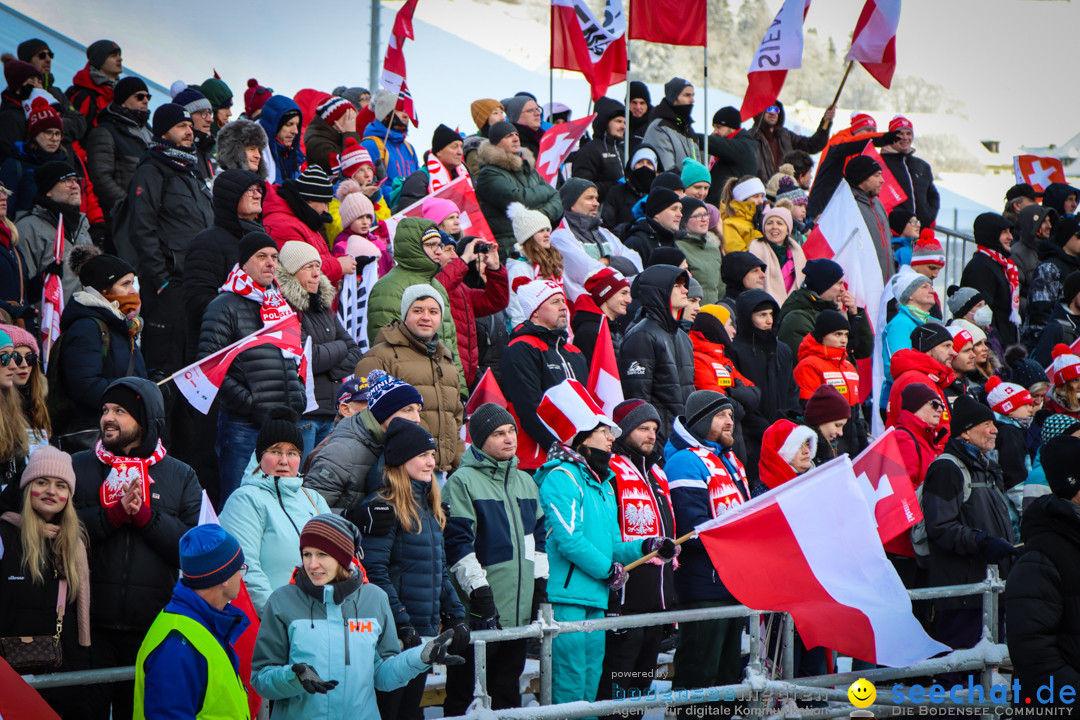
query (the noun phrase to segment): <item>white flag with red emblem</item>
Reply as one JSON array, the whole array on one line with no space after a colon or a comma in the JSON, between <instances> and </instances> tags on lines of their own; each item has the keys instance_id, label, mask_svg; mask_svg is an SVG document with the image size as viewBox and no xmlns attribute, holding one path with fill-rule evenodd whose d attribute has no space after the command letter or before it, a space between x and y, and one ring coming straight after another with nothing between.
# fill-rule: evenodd
<instances>
[{"instance_id":1,"label":"white flag with red emblem","mask_svg":"<svg viewBox=\"0 0 1080 720\"><path fill-rule=\"evenodd\" d=\"M389 39L380 80L382 87L394 93L399 93L406 77L406 65L402 47L404 38L392 35Z\"/></svg>"},{"instance_id":2,"label":"white flag with red emblem","mask_svg":"<svg viewBox=\"0 0 1080 720\"><path fill-rule=\"evenodd\" d=\"M1058 158L1029 155L1019 155L1013 157L1015 178L1017 183L1026 183L1031 185L1037 193L1044 192L1051 183L1067 183L1062 161Z\"/></svg>"},{"instance_id":3,"label":"white flag with red emblem","mask_svg":"<svg viewBox=\"0 0 1080 720\"><path fill-rule=\"evenodd\" d=\"M772 23L768 28L748 70L748 85L740 111L743 120L754 117L775 103L784 84L788 70L800 68L803 51L803 24L812 0L785 0Z\"/></svg>"},{"instance_id":4,"label":"white flag with red emblem","mask_svg":"<svg viewBox=\"0 0 1080 720\"><path fill-rule=\"evenodd\" d=\"M590 84L592 101L596 100L605 95L610 85L622 82L626 79L627 60L626 45L626 21L622 9L621 0L607 0L603 22L598 21L584 0L552 0L551 10L550 65L552 69L565 69L582 73Z\"/></svg>"},{"instance_id":5,"label":"white flag with red emblem","mask_svg":"<svg viewBox=\"0 0 1080 720\"><path fill-rule=\"evenodd\" d=\"M64 307L64 299L62 283L59 275L50 273L46 275L43 288L40 330L42 339L43 359L43 368L47 370L50 352L53 345L60 335L60 322ZM55 262L62 263L65 251L64 222L62 214L58 221L52 255Z\"/></svg>"},{"instance_id":6,"label":"white flag with red emblem","mask_svg":"<svg viewBox=\"0 0 1080 720\"><path fill-rule=\"evenodd\" d=\"M901 0L866 0L853 34L851 47L844 61L859 61L871 76L886 88L890 88L896 65L895 43L901 8Z\"/></svg>"},{"instance_id":7,"label":"white flag with red emblem","mask_svg":"<svg viewBox=\"0 0 1080 720\"><path fill-rule=\"evenodd\" d=\"M607 317L602 316L597 336L586 386L596 399L605 413L611 415L616 407L624 400L619 371Z\"/></svg>"},{"instance_id":8,"label":"white flag with red emblem","mask_svg":"<svg viewBox=\"0 0 1080 720\"><path fill-rule=\"evenodd\" d=\"M540 141L536 169L543 179L553 186L555 185L559 169L589 127L596 115L592 115L553 126L545 132Z\"/></svg>"}]
</instances>

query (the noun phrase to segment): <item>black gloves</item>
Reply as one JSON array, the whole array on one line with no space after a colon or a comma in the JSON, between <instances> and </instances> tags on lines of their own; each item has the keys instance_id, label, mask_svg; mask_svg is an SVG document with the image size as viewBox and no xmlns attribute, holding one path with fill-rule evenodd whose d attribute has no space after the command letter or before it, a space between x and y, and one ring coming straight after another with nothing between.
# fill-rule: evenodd
<instances>
[{"instance_id":1,"label":"black gloves","mask_svg":"<svg viewBox=\"0 0 1080 720\"><path fill-rule=\"evenodd\" d=\"M873 139L872 142L875 147L882 147L894 144L899 140L899 135L898 131L889 131L878 137Z\"/></svg>"},{"instance_id":2,"label":"black gloves","mask_svg":"<svg viewBox=\"0 0 1080 720\"><path fill-rule=\"evenodd\" d=\"M402 645L402 649L405 650L421 645L421 637L414 627L410 624L397 625L397 634Z\"/></svg>"},{"instance_id":3,"label":"black gloves","mask_svg":"<svg viewBox=\"0 0 1080 720\"><path fill-rule=\"evenodd\" d=\"M498 614L490 585L475 588L469 595L469 626L470 630L498 629Z\"/></svg>"},{"instance_id":4,"label":"black gloves","mask_svg":"<svg viewBox=\"0 0 1080 720\"><path fill-rule=\"evenodd\" d=\"M453 632L453 636L450 644L449 651L455 655L463 655L469 651L470 637L470 631L463 618L454 618L447 616L443 616L442 621L443 628L447 628Z\"/></svg>"},{"instance_id":5,"label":"black gloves","mask_svg":"<svg viewBox=\"0 0 1080 720\"><path fill-rule=\"evenodd\" d=\"M50 274L55 275L60 278L63 278L64 270L63 263L54 260L42 268L42 274Z\"/></svg>"},{"instance_id":6,"label":"black gloves","mask_svg":"<svg viewBox=\"0 0 1080 720\"><path fill-rule=\"evenodd\" d=\"M531 619L534 620L538 619L539 613L539 604L548 602L546 590L547 584L547 578L534 578L534 584L533 599L531 609Z\"/></svg>"},{"instance_id":7,"label":"black gloves","mask_svg":"<svg viewBox=\"0 0 1080 720\"><path fill-rule=\"evenodd\" d=\"M607 586L613 590L620 590L626 583L628 578L628 574L623 565L619 563L612 563L610 574L606 582Z\"/></svg>"},{"instance_id":8,"label":"black gloves","mask_svg":"<svg viewBox=\"0 0 1080 720\"><path fill-rule=\"evenodd\" d=\"M387 502L375 502L352 508L345 515L346 519L356 525L362 535L383 536L392 530L397 521L394 509Z\"/></svg>"},{"instance_id":9,"label":"black gloves","mask_svg":"<svg viewBox=\"0 0 1080 720\"><path fill-rule=\"evenodd\" d=\"M1019 554L1019 550L1005 539L996 537L989 537L986 531L980 531L977 537L977 542L980 546L983 555L988 562L996 564L1006 558L1010 558Z\"/></svg>"},{"instance_id":10,"label":"black gloves","mask_svg":"<svg viewBox=\"0 0 1080 720\"><path fill-rule=\"evenodd\" d=\"M334 689L338 684L337 680L324 681L310 665L302 663L292 665L291 669L297 676L304 690L310 694L325 694L330 690Z\"/></svg>"},{"instance_id":11,"label":"black gloves","mask_svg":"<svg viewBox=\"0 0 1080 720\"><path fill-rule=\"evenodd\" d=\"M425 645L421 653L421 661L429 665L439 664L450 665L458 665L466 663L464 658L458 655L448 653L447 647L451 642L455 633L453 629L448 629Z\"/></svg>"},{"instance_id":12,"label":"black gloves","mask_svg":"<svg viewBox=\"0 0 1080 720\"><path fill-rule=\"evenodd\" d=\"M658 557L665 562L669 562L677 555L680 548L674 542L671 538L665 537L653 537L643 540L642 547L643 554L649 554L656 551Z\"/></svg>"}]
</instances>

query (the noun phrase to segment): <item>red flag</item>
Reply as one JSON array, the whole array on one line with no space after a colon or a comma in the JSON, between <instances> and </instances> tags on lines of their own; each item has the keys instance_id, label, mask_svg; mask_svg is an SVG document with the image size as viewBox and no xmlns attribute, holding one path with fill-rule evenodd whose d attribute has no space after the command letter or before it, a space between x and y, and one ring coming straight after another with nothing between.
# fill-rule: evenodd
<instances>
[{"instance_id":1,"label":"red flag","mask_svg":"<svg viewBox=\"0 0 1080 720\"><path fill-rule=\"evenodd\" d=\"M398 10L391 33L392 36L414 40L413 17L418 0L406 0L405 4Z\"/></svg>"},{"instance_id":2,"label":"red flag","mask_svg":"<svg viewBox=\"0 0 1080 720\"><path fill-rule=\"evenodd\" d=\"M59 275L49 273L45 278L42 297L40 330L42 339L43 363L46 371L51 348L60 335L60 322L64 306L64 300L62 284ZM58 221L52 254L55 262L63 264L65 249L64 224L62 214Z\"/></svg>"},{"instance_id":3,"label":"red flag","mask_svg":"<svg viewBox=\"0 0 1080 720\"><path fill-rule=\"evenodd\" d=\"M406 76L406 65L402 47L404 38L395 35L391 35L388 42L388 46L384 58L383 68L380 80L382 87L393 92L400 92Z\"/></svg>"},{"instance_id":4,"label":"red flag","mask_svg":"<svg viewBox=\"0 0 1080 720\"><path fill-rule=\"evenodd\" d=\"M586 388L593 394L606 414L612 415L616 406L624 400L619 371L607 317L602 315L586 384Z\"/></svg>"},{"instance_id":5,"label":"red flag","mask_svg":"<svg viewBox=\"0 0 1080 720\"><path fill-rule=\"evenodd\" d=\"M901 7L901 0L866 0L853 34L851 47L845 59L847 61L859 61L871 76L886 88L890 88L893 75L896 67L895 43Z\"/></svg>"},{"instance_id":6,"label":"red flag","mask_svg":"<svg viewBox=\"0 0 1080 720\"><path fill-rule=\"evenodd\" d=\"M803 49L803 23L812 0L785 0L765 35L751 63L748 73L748 85L740 111L741 116L744 120L754 117L776 102L785 81L788 70L801 68Z\"/></svg>"},{"instance_id":7,"label":"red flag","mask_svg":"<svg viewBox=\"0 0 1080 720\"><path fill-rule=\"evenodd\" d=\"M1028 183L1039 193L1043 192L1051 183L1067 183L1062 161L1058 158L1029 155L1014 156L1014 172L1017 183Z\"/></svg>"},{"instance_id":8,"label":"red flag","mask_svg":"<svg viewBox=\"0 0 1080 720\"><path fill-rule=\"evenodd\" d=\"M418 118L412 96L406 83L403 79L401 85L397 102L395 106L395 110L404 112L409 118L414 127L418 127Z\"/></svg>"},{"instance_id":9,"label":"red flag","mask_svg":"<svg viewBox=\"0 0 1080 720\"><path fill-rule=\"evenodd\" d=\"M866 146L862 154L874 159L882 169L884 182L878 196L887 214L906 200L908 196L887 166L880 154L870 141Z\"/></svg>"},{"instance_id":10,"label":"red flag","mask_svg":"<svg viewBox=\"0 0 1080 720\"><path fill-rule=\"evenodd\" d=\"M879 537L888 551L913 556L908 530L923 518L912 481L909 477L896 440L893 428L889 428L865 449L853 462L854 471L874 516Z\"/></svg>"},{"instance_id":11,"label":"red flag","mask_svg":"<svg viewBox=\"0 0 1080 720\"><path fill-rule=\"evenodd\" d=\"M588 129L596 114L552 126L546 131L540 141L536 167L537 172L550 184L555 185L559 169L572 151L576 144Z\"/></svg>"},{"instance_id":12,"label":"red flag","mask_svg":"<svg viewBox=\"0 0 1080 720\"><path fill-rule=\"evenodd\" d=\"M25 680L0 657L0 716L5 720L60 720L58 716L34 688L27 684Z\"/></svg>"},{"instance_id":13,"label":"red flag","mask_svg":"<svg viewBox=\"0 0 1080 720\"><path fill-rule=\"evenodd\" d=\"M628 38L675 45L690 46L707 46L707 0L630 0L630 16Z\"/></svg>"},{"instance_id":14,"label":"red flag","mask_svg":"<svg viewBox=\"0 0 1080 720\"><path fill-rule=\"evenodd\" d=\"M596 19L584 0L552 0L551 12L550 65L553 69L565 69L582 73L591 85L591 96L594 101L603 96L610 85L624 81L626 77L627 59L626 50L625 23L620 0L607 0L603 25Z\"/></svg>"},{"instance_id":15,"label":"red flag","mask_svg":"<svg viewBox=\"0 0 1080 720\"><path fill-rule=\"evenodd\" d=\"M823 646L871 663L900 668L949 649L929 637L912 614L909 596L882 547L866 500L854 473L850 459L845 455L810 471L698 527L697 532L723 584L740 603L757 610L790 612L807 647Z\"/></svg>"},{"instance_id":16,"label":"red flag","mask_svg":"<svg viewBox=\"0 0 1080 720\"><path fill-rule=\"evenodd\" d=\"M487 403L494 403L504 408L508 408L508 404L492 372L491 368L487 368L469 398L465 406L465 412L466 420L481 406ZM464 439L468 443L472 442L468 428L468 421L463 426Z\"/></svg>"},{"instance_id":17,"label":"red flag","mask_svg":"<svg viewBox=\"0 0 1080 720\"><path fill-rule=\"evenodd\" d=\"M497 243L479 207L471 181L468 176L461 176L423 199L438 198L452 201L459 210L459 218L462 233L484 239L490 243ZM405 217L422 217L423 200L419 200L385 220L389 237L393 237L398 223Z\"/></svg>"}]
</instances>

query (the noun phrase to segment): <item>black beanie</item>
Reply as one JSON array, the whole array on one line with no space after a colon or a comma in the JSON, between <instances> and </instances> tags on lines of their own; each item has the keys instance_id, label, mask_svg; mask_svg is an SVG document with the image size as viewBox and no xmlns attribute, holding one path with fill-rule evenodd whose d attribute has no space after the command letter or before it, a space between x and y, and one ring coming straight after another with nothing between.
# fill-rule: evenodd
<instances>
[{"instance_id":1,"label":"black beanie","mask_svg":"<svg viewBox=\"0 0 1080 720\"><path fill-rule=\"evenodd\" d=\"M304 449L304 441L298 425L298 414L288 406L277 406L269 410L267 418L263 422L258 434L255 446L255 454L256 462L261 462L262 455L271 447L281 442L290 443L302 453Z\"/></svg>"},{"instance_id":2,"label":"black beanie","mask_svg":"<svg viewBox=\"0 0 1080 720\"><path fill-rule=\"evenodd\" d=\"M994 422L994 415L990 408L967 395L960 395L953 401L951 410L950 433L952 437L956 437L976 426L988 421Z\"/></svg>"},{"instance_id":3,"label":"black beanie","mask_svg":"<svg viewBox=\"0 0 1080 720\"><path fill-rule=\"evenodd\" d=\"M1080 490L1080 469L1076 461L1080 454L1080 439L1069 434L1063 434L1052 439L1043 446L1040 451L1041 463L1051 490L1054 495L1065 500L1071 500Z\"/></svg>"},{"instance_id":4,"label":"black beanie","mask_svg":"<svg viewBox=\"0 0 1080 720\"><path fill-rule=\"evenodd\" d=\"M488 138L492 145L498 145L501 141L511 134L518 133L516 126L508 121L505 120L494 123L488 130Z\"/></svg>"},{"instance_id":5,"label":"black beanie","mask_svg":"<svg viewBox=\"0 0 1080 720\"><path fill-rule=\"evenodd\" d=\"M659 265L667 265L678 268L686 261L686 257L682 250L676 247L662 246L653 250L649 257L647 267Z\"/></svg>"},{"instance_id":6,"label":"black beanie","mask_svg":"<svg viewBox=\"0 0 1080 720\"><path fill-rule=\"evenodd\" d=\"M114 87L113 98L113 102L118 106L123 104L129 97L138 92L149 92L148 88L142 78L135 76L126 76L118 81Z\"/></svg>"},{"instance_id":7,"label":"black beanie","mask_svg":"<svg viewBox=\"0 0 1080 720\"><path fill-rule=\"evenodd\" d=\"M650 186L650 193L659 188L665 188L673 191L684 190L685 188L680 175L672 172L663 172L656 175Z\"/></svg>"},{"instance_id":8,"label":"black beanie","mask_svg":"<svg viewBox=\"0 0 1080 720\"><path fill-rule=\"evenodd\" d=\"M737 109L731 106L726 106L717 110L712 119L712 124L739 130L742 124L741 114Z\"/></svg>"},{"instance_id":9,"label":"black beanie","mask_svg":"<svg viewBox=\"0 0 1080 720\"><path fill-rule=\"evenodd\" d=\"M1063 217L1054 227L1052 237L1053 242L1059 247L1064 248L1065 244L1075 235L1080 234L1080 220L1075 217Z\"/></svg>"},{"instance_id":10,"label":"black beanie","mask_svg":"<svg viewBox=\"0 0 1080 720\"><path fill-rule=\"evenodd\" d=\"M436 153L453 142L462 140L461 136L456 132L444 124L439 124L434 132L431 147L431 153Z\"/></svg>"},{"instance_id":11,"label":"black beanie","mask_svg":"<svg viewBox=\"0 0 1080 720\"><path fill-rule=\"evenodd\" d=\"M940 344L953 342L953 337L945 326L937 322L929 322L915 328L910 335L912 348L919 352L927 353L932 349Z\"/></svg>"},{"instance_id":12,"label":"black beanie","mask_svg":"<svg viewBox=\"0 0 1080 720\"><path fill-rule=\"evenodd\" d=\"M915 213L910 210L902 208L897 208L888 214L888 220L890 228L894 234L898 236L902 235L907 226Z\"/></svg>"},{"instance_id":13,"label":"black beanie","mask_svg":"<svg viewBox=\"0 0 1080 720\"><path fill-rule=\"evenodd\" d=\"M831 259L820 258L807 261L804 267L804 285L818 296L826 291L842 279L844 275L843 267Z\"/></svg>"},{"instance_id":14,"label":"black beanie","mask_svg":"<svg viewBox=\"0 0 1080 720\"><path fill-rule=\"evenodd\" d=\"M178 124L192 121L183 107L174 103L165 103L157 108L153 114L152 129L154 137L163 138L166 133Z\"/></svg>"},{"instance_id":15,"label":"black beanie","mask_svg":"<svg viewBox=\"0 0 1080 720\"><path fill-rule=\"evenodd\" d=\"M505 425L510 424L518 427L512 416L504 407L490 402L482 405L469 417L468 426L470 440L475 447L482 451L483 445L494 430Z\"/></svg>"},{"instance_id":16,"label":"black beanie","mask_svg":"<svg viewBox=\"0 0 1080 720\"><path fill-rule=\"evenodd\" d=\"M394 467L403 465L411 459L429 450L437 449L435 441L431 434L419 425L403 418L395 418L390 422L385 433L384 450L384 462L386 467Z\"/></svg>"},{"instance_id":17,"label":"black beanie","mask_svg":"<svg viewBox=\"0 0 1080 720\"><path fill-rule=\"evenodd\" d=\"M846 330L850 332L851 328L848 320L844 315L837 311L833 310L824 310L817 315L811 336L821 344L826 335L842 330Z\"/></svg>"},{"instance_id":18,"label":"black beanie","mask_svg":"<svg viewBox=\"0 0 1080 720\"><path fill-rule=\"evenodd\" d=\"M679 204L680 200L679 196L672 190L665 188L657 188L650 191L645 203L645 216L650 219L673 205Z\"/></svg>"},{"instance_id":19,"label":"black beanie","mask_svg":"<svg viewBox=\"0 0 1080 720\"><path fill-rule=\"evenodd\" d=\"M665 98L670 105L674 105L678 97L686 87L692 85L686 80L679 77L674 77L664 85L664 94Z\"/></svg>"},{"instance_id":20,"label":"black beanie","mask_svg":"<svg viewBox=\"0 0 1080 720\"><path fill-rule=\"evenodd\" d=\"M844 170L844 177L851 186L855 187L876 173L881 172L882 168L877 161L868 156L862 155L857 155L849 160Z\"/></svg>"},{"instance_id":21,"label":"black beanie","mask_svg":"<svg viewBox=\"0 0 1080 720\"><path fill-rule=\"evenodd\" d=\"M650 106L652 105L650 92L647 86L642 81L632 81L630 84L629 100L642 99Z\"/></svg>"},{"instance_id":22,"label":"black beanie","mask_svg":"<svg viewBox=\"0 0 1080 720\"><path fill-rule=\"evenodd\" d=\"M1069 274L1063 281L1063 302L1067 307L1071 302L1080 292L1080 269Z\"/></svg>"},{"instance_id":23,"label":"black beanie","mask_svg":"<svg viewBox=\"0 0 1080 720\"><path fill-rule=\"evenodd\" d=\"M91 67L100 68L112 53L120 50L120 46L116 43L110 40L103 39L93 42L86 50L86 56Z\"/></svg>"},{"instance_id":24,"label":"black beanie","mask_svg":"<svg viewBox=\"0 0 1080 720\"><path fill-rule=\"evenodd\" d=\"M17 47L17 58L21 61L30 63L39 50L48 50L49 46L46 41L36 38L32 38L20 43Z\"/></svg>"},{"instance_id":25,"label":"black beanie","mask_svg":"<svg viewBox=\"0 0 1080 720\"><path fill-rule=\"evenodd\" d=\"M55 187L57 183L66 178L77 175L75 169L68 163L64 161L51 161L43 164L32 174L39 193L44 196Z\"/></svg>"},{"instance_id":26,"label":"black beanie","mask_svg":"<svg viewBox=\"0 0 1080 720\"><path fill-rule=\"evenodd\" d=\"M585 191L596 186L592 181L582 178L572 177L565 182L559 190L559 195L564 211L569 211Z\"/></svg>"},{"instance_id":27,"label":"black beanie","mask_svg":"<svg viewBox=\"0 0 1080 720\"><path fill-rule=\"evenodd\" d=\"M697 390L688 396L685 405L685 426L700 437L705 438L710 430L714 416L725 409L735 409L732 400L722 393L708 390Z\"/></svg>"},{"instance_id":28,"label":"black beanie","mask_svg":"<svg viewBox=\"0 0 1080 720\"><path fill-rule=\"evenodd\" d=\"M266 247L271 247L276 250L278 247L274 239L264 232L259 231L255 231L247 234L241 239L238 248L238 257L237 262L241 267L258 251Z\"/></svg>"},{"instance_id":29,"label":"black beanie","mask_svg":"<svg viewBox=\"0 0 1080 720\"><path fill-rule=\"evenodd\" d=\"M687 222L692 214L696 211L705 207L705 203L699 199L688 196L684 196L680 201L682 208L682 214L681 227L685 229Z\"/></svg>"},{"instance_id":30,"label":"black beanie","mask_svg":"<svg viewBox=\"0 0 1080 720\"><path fill-rule=\"evenodd\" d=\"M122 379L119 379L110 384L102 395L100 404L111 403L119 405L133 417L141 429L147 429L147 421L145 403L139 393Z\"/></svg>"},{"instance_id":31,"label":"black beanie","mask_svg":"<svg viewBox=\"0 0 1080 720\"><path fill-rule=\"evenodd\" d=\"M110 254L99 254L90 258L79 268L78 277L84 287L88 287L103 293L120 279L129 273L134 274L135 270L131 265L121 258Z\"/></svg>"}]
</instances>

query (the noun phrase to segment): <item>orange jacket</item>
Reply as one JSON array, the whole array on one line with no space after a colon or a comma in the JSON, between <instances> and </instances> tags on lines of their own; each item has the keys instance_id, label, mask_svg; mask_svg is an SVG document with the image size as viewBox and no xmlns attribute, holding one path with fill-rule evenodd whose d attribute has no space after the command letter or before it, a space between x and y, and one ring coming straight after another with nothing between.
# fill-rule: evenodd
<instances>
[{"instance_id":1,"label":"orange jacket","mask_svg":"<svg viewBox=\"0 0 1080 720\"><path fill-rule=\"evenodd\" d=\"M794 370L794 378L800 390L800 399L807 400L817 388L824 384L832 385L845 397L852 406L858 405L860 401L859 390L859 377L857 369L847 358L846 349L826 347L816 340L811 334L807 334L800 345L798 353L798 362Z\"/></svg>"},{"instance_id":2,"label":"orange jacket","mask_svg":"<svg viewBox=\"0 0 1080 720\"><path fill-rule=\"evenodd\" d=\"M754 386L752 382L737 370L731 360L725 356L723 345L709 341L700 331L694 330L689 333L693 348L694 366L695 370L694 385L696 390L709 390L725 393L733 386L736 379L741 380L745 386Z\"/></svg>"}]
</instances>

